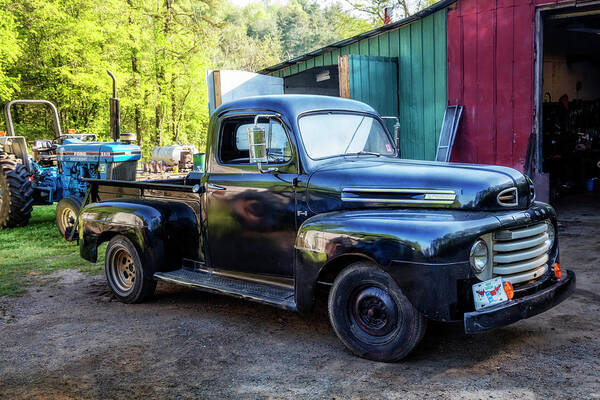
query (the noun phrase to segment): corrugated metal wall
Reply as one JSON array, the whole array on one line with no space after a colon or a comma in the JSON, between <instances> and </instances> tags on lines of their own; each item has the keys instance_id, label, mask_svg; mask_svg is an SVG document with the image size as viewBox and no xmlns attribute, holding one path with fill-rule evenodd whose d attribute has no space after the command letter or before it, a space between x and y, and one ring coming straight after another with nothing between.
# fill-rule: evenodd
<instances>
[{"instance_id":1,"label":"corrugated metal wall","mask_svg":"<svg viewBox=\"0 0 600 400\"><path fill-rule=\"evenodd\" d=\"M398 59L398 113L401 125L403 158L434 160L440 128L447 101L447 9L442 9L420 20L374 37L368 38L339 49L335 49L310 59L272 73L273 76L284 77L318 66L337 65L338 56L352 54L370 56L392 57ZM370 96L384 90L390 90L371 76L369 87Z\"/></svg>"},{"instance_id":2,"label":"corrugated metal wall","mask_svg":"<svg viewBox=\"0 0 600 400\"><path fill-rule=\"evenodd\" d=\"M460 131L455 142L452 161L506 165L523 172L529 139L533 129L534 81L534 27L535 5L533 1L513 0L461 0L448 12L448 38L449 102L465 105Z\"/></svg>"}]
</instances>

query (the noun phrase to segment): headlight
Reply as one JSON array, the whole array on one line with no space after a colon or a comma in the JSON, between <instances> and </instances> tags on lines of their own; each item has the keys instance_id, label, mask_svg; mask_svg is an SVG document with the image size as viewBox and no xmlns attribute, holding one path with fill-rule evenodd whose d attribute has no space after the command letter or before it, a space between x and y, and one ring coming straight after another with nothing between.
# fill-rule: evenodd
<instances>
[{"instance_id":1,"label":"headlight","mask_svg":"<svg viewBox=\"0 0 600 400\"><path fill-rule=\"evenodd\" d=\"M549 220L545 221L547 229L546 232L548 236L549 246L550 251L553 247L554 243L556 234L554 226Z\"/></svg>"},{"instance_id":2,"label":"headlight","mask_svg":"<svg viewBox=\"0 0 600 400\"><path fill-rule=\"evenodd\" d=\"M485 268L488 262L488 249L487 245L484 240L478 239L471 248L470 253L470 264L474 271L478 274L482 272Z\"/></svg>"}]
</instances>

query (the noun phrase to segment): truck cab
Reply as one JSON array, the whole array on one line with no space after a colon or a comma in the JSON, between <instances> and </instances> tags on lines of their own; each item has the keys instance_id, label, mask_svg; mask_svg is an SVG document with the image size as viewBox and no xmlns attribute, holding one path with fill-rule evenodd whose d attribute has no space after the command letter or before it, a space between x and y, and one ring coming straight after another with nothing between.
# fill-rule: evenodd
<instances>
[{"instance_id":1,"label":"truck cab","mask_svg":"<svg viewBox=\"0 0 600 400\"><path fill-rule=\"evenodd\" d=\"M185 179L139 182L89 180L91 202L81 210L77 232L82 257L94 263L100 243L108 241L105 269L108 283L117 298L128 303L141 301L153 293L157 280L245 298L294 311L311 312L318 285L329 289L329 315L332 326L343 343L358 356L381 361L396 361L407 355L421 340L427 320L463 321L467 334L501 327L544 311L564 300L575 288L575 273L560 268L555 209L536 200L532 182L518 171L505 167L403 160L381 116L367 104L346 99L320 96L284 95L247 98L227 103L216 110L209 122L205 173L192 172Z\"/></svg>"}]
</instances>

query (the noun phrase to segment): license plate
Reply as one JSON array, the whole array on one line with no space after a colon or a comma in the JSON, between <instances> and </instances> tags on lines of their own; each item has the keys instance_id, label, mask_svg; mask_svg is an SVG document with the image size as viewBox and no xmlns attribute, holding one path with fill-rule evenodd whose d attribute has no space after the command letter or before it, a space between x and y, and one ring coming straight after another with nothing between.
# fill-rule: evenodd
<instances>
[{"instance_id":1,"label":"license plate","mask_svg":"<svg viewBox=\"0 0 600 400\"><path fill-rule=\"evenodd\" d=\"M499 304L508 301L508 298L505 292L502 279L500 276L486 281L474 284L472 287L474 297L475 309L478 310Z\"/></svg>"}]
</instances>

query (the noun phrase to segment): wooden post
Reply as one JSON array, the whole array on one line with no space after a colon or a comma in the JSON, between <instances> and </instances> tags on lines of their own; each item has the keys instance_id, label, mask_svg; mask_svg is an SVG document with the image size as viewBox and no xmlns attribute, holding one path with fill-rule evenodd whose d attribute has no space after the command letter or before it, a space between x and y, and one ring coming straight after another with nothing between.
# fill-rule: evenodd
<instances>
[{"instance_id":1,"label":"wooden post","mask_svg":"<svg viewBox=\"0 0 600 400\"><path fill-rule=\"evenodd\" d=\"M216 70L213 72L213 76L214 98L214 105L215 109L219 107L222 103L221 90L221 86L220 71Z\"/></svg>"},{"instance_id":2,"label":"wooden post","mask_svg":"<svg viewBox=\"0 0 600 400\"><path fill-rule=\"evenodd\" d=\"M349 71L349 59L348 55L338 57L339 86L339 93L340 97L346 98L350 98L350 94Z\"/></svg>"}]
</instances>

